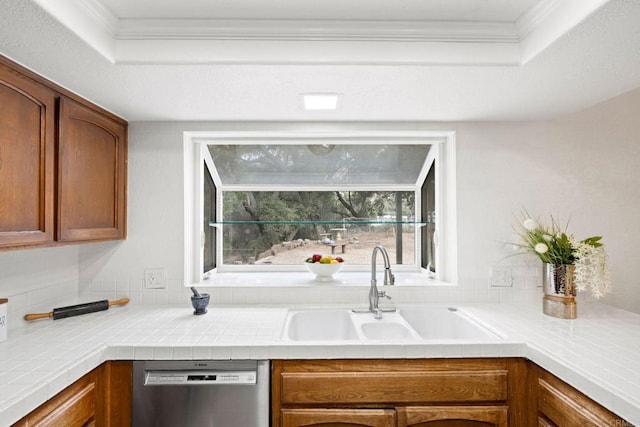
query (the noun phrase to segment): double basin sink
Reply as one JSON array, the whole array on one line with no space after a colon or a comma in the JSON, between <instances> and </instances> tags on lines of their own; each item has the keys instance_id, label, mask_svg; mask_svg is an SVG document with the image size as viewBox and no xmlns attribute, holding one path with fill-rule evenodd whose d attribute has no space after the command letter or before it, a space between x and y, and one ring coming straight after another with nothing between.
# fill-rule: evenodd
<instances>
[{"instance_id":1,"label":"double basin sink","mask_svg":"<svg viewBox=\"0 0 640 427\"><path fill-rule=\"evenodd\" d=\"M375 341L397 341L410 342L433 341L471 341L494 342L502 339L499 335L470 316L455 308L447 307L415 307L410 308L400 308L394 312L383 313L382 319L376 319L371 312L361 313L346 309L322 309L292 310L288 313L283 333L283 339L287 341L341 341L352 342Z\"/></svg>"}]
</instances>

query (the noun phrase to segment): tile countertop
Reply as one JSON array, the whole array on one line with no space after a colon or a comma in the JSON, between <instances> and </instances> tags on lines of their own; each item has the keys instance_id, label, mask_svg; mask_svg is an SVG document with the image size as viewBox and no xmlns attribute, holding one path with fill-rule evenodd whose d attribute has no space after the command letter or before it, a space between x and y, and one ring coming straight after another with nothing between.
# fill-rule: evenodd
<instances>
[{"instance_id":1,"label":"tile countertop","mask_svg":"<svg viewBox=\"0 0 640 427\"><path fill-rule=\"evenodd\" d=\"M555 319L541 314L541 308L502 304L450 304L504 334L506 339L491 343L438 341L434 342L323 342L305 343L285 342L280 340L288 308L262 307L211 307L205 316L193 316L191 307L114 307L107 311L53 321L48 319L36 321L26 327L10 332L8 341L0 344L0 426L10 425L92 369L107 360L238 359L335 358L429 358L452 357L526 357L559 377L631 423L640 424L640 315L597 304L580 307L578 320Z\"/></svg>"}]
</instances>

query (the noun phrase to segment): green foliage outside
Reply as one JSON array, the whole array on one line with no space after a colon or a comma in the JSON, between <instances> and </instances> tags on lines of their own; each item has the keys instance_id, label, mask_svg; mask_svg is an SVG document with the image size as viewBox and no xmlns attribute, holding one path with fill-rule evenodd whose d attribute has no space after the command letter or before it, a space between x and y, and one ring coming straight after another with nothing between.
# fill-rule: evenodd
<instances>
[{"instance_id":1,"label":"green foliage outside","mask_svg":"<svg viewBox=\"0 0 640 427\"><path fill-rule=\"evenodd\" d=\"M256 257L274 245L301 239L318 240L321 235L333 228L339 228L345 219L351 224L360 221L364 223L383 215L396 212L396 192L305 191L297 192L263 191L252 191L248 192L224 192L224 222L226 222L223 243L225 264L237 261L246 262L249 257ZM414 192L402 192L402 212L409 216L413 215Z\"/></svg>"}]
</instances>

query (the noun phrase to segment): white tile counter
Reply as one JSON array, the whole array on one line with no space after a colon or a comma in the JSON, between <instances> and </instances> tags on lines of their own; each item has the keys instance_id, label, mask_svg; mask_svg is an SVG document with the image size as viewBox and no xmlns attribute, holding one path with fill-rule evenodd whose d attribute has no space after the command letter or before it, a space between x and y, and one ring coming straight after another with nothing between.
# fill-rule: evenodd
<instances>
[{"instance_id":1,"label":"white tile counter","mask_svg":"<svg viewBox=\"0 0 640 427\"><path fill-rule=\"evenodd\" d=\"M193 316L191 307L114 307L106 311L54 321L47 319L34 322L27 327L10 332L8 340L0 345L0 426L10 425L92 369L107 360L198 359L369 358L514 357L527 357L630 422L640 425L640 316L601 305L581 307L578 320L563 320L544 316L538 308L495 304L464 304L455 306L505 334L507 338L498 343L396 342L303 343L287 342L280 340L287 312L287 308L247 307L210 307L207 315Z\"/></svg>"}]
</instances>

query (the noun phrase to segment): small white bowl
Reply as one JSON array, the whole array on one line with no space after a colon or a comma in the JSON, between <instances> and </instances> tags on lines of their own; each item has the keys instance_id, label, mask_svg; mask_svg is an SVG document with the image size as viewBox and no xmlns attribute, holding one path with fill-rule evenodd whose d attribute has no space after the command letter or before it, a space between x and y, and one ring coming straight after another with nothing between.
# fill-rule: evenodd
<instances>
[{"instance_id":1,"label":"small white bowl","mask_svg":"<svg viewBox=\"0 0 640 427\"><path fill-rule=\"evenodd\" d=\"M316 275L316 281L322 282L326 282L333 281L333 274L338 272L342 267L344 263L325 264L319 263L312 263L304 262L305 265L310 272Z\"/></svg>"}]
</instances>

